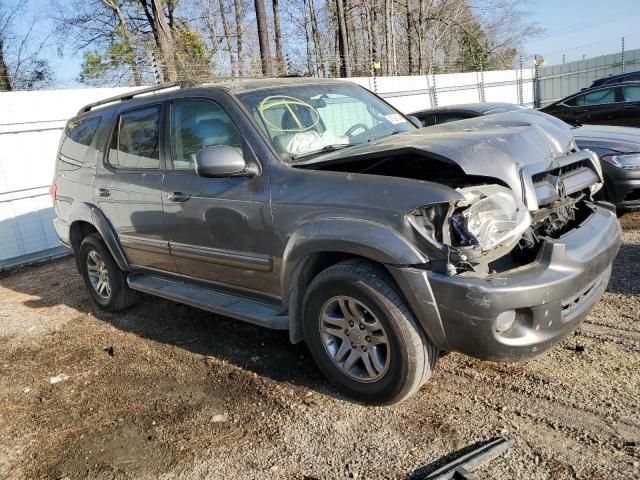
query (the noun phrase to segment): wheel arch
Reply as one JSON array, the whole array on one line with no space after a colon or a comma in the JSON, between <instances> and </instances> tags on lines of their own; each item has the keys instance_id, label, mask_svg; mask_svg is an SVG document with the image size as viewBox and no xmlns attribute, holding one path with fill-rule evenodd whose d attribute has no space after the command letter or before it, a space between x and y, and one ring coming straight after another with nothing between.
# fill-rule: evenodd
<instances>
[{"instance_id":1,"label":"wheel arch","mask_svg":"<svg viewBox=\"0 0 640 480\"><path fill-rule=\"evenodd\" d=\"M350 259L361 259L382 266L388 272L386 265L413 265L427 263L427 258L397 232L386 226L367 221L338 219L340 220L325 220L305 224L290 236L282 259L281 278L282 303L289 309L289 336L293 344L304 340L301 324L302 316L302 302L306 288L317 274L335 264ZM396 280L390 275L391 280L397 284ZM398 284L398 290L403 293Z\"/></svg>"},{"instance_id":2,"label":"wheel arch","mask_svg":"<svg viewBox=\"0 0 640 480\"><path fill-rule=\"evenodd\" d=\"M115 230L102 211L94 205L86 203L77 203L72 208L69 215L70 227L70 241L76 260L76 265L79 269L79 259L77 254L83 238L92 233L98 233L104 242L119 268L124 271L130 271L128 261L116 234Z\"/></svg>"}]
</instances>

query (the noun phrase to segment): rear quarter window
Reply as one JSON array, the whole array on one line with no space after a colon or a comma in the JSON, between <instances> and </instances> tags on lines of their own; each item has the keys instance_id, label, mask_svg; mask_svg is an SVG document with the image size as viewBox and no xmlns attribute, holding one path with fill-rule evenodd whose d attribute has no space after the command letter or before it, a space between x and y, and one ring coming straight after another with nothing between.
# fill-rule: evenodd
<instances>
[{"instance_id":1,"label":"rear quarter window","mask_svg":"<svg viewBox=\"0 0 640 480\"><path fill-rule=\"evenodd\" d=\"M68 122L66 126L62 138L58 158L58 170L67 170L79 168L85 163L95 163L97 153L96 149L92 147L95 134L101 122L100 115L81 119L73 119Z\"/></svg>"}]
</instances>

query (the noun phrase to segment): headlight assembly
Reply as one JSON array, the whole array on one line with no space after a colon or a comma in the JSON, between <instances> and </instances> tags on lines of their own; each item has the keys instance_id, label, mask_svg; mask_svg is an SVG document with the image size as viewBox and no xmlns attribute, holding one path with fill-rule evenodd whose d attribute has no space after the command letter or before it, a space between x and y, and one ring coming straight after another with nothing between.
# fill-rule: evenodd
<instances>
[{"instance_id":1,"label":"headlight assembly","mask_svg":"<svg viewBox=\"0 0 640 480\"><path fill-rule=\"evenodd\" d=\"M640 153L632 153L634 154L607 155L600 158L606 162L619 168L628 169L633 169L640 168Z\"/></svg>"},{"instance_id":2,"label":"headlight assembly","mask_svg":"<svg viewBox=\"0 0 640 480\"><path fill-rule=\"evenodd\" d=\"M470 187L457 190L465 196L465 201L458 203L459 208L451 217L452 227L458 238L456 243L464 249L479 249L483 252L493 251L499 247L513 247L520 239L523 233L530 227L531 221L530 213L520 200L515 197L511 190L497 185L486 185L484 186Z\"/></svg>"}]
</instances>

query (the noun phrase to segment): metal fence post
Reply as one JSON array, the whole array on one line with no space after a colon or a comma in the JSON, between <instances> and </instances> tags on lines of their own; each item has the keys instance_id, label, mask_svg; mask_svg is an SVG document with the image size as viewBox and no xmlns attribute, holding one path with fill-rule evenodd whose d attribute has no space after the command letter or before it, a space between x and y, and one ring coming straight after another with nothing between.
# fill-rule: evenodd
<instances>
[{"instance_id":1,"label":"metal fence post","mask_svg":"<svg viewBox=\"0 0 640 480\"><path fill-rule=\"evenodd\" d=\"M622 73L625 73L625 37L623 36L621 40L621 59L622 69Z\"/></svg>"},{"instance_id":2,"label":"metal fence post","mask_svg":"<svg viewBox=\"0 0 640 480\"><path fill-rule=\"evenodd\" d=\"M523 60L521 55L519 58L519 70L517 86L518 93L519 99L519 103L520 105L524 105L523 83Z\"/></svg>"}]
</instances>

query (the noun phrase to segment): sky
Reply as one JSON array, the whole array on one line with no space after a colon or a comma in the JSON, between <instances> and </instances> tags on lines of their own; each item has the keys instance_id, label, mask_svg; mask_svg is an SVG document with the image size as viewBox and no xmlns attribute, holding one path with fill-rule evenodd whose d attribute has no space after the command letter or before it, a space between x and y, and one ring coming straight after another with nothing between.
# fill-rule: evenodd
<instances>
[{"instance_id":1,"label":"sky","mask_svg":"<svg viewBox=\"0 0 640 480\"><path fill-rule=\"evenodd\" d=\"M523 45L527 53L541 55L547 65L561 63L564 53L566 62L581 59L584 54L587 58L621 51L621 37L625 36L625 50L640 48L640 0L529 0L526 6L531 18L544 32L538 37L527 40ZM76 80L80 72L81 55L72 53L69 49L62 49L62 57L57 46L52 46L44 52L56 75L54 87L63 88L82 87ZM52 23L51 15L55 15L51 0L29 0L28 9L30 14L23 16L24 27L34 15L41 18L43 27ZM66 0L58 0L62 5ZM10 4L11 0L4 0Z\"/></svg>"},{"instance_id":2,"label":"sky","mask_svg":"<svg viewBox=\"0 0 640 480\"><path fill-rule=\"evenodd\" d=\"M540 55L544 58L547 65L561 63L563 53L567 62L582 59L583 55L590 57L619 52L621 48L621 38L625 36L625 50L640 48L640 0L530 0L527 7L533 20L546 31L537 38L526 41L524 46L527 53Z\"/></svg>"}]
</instances>

